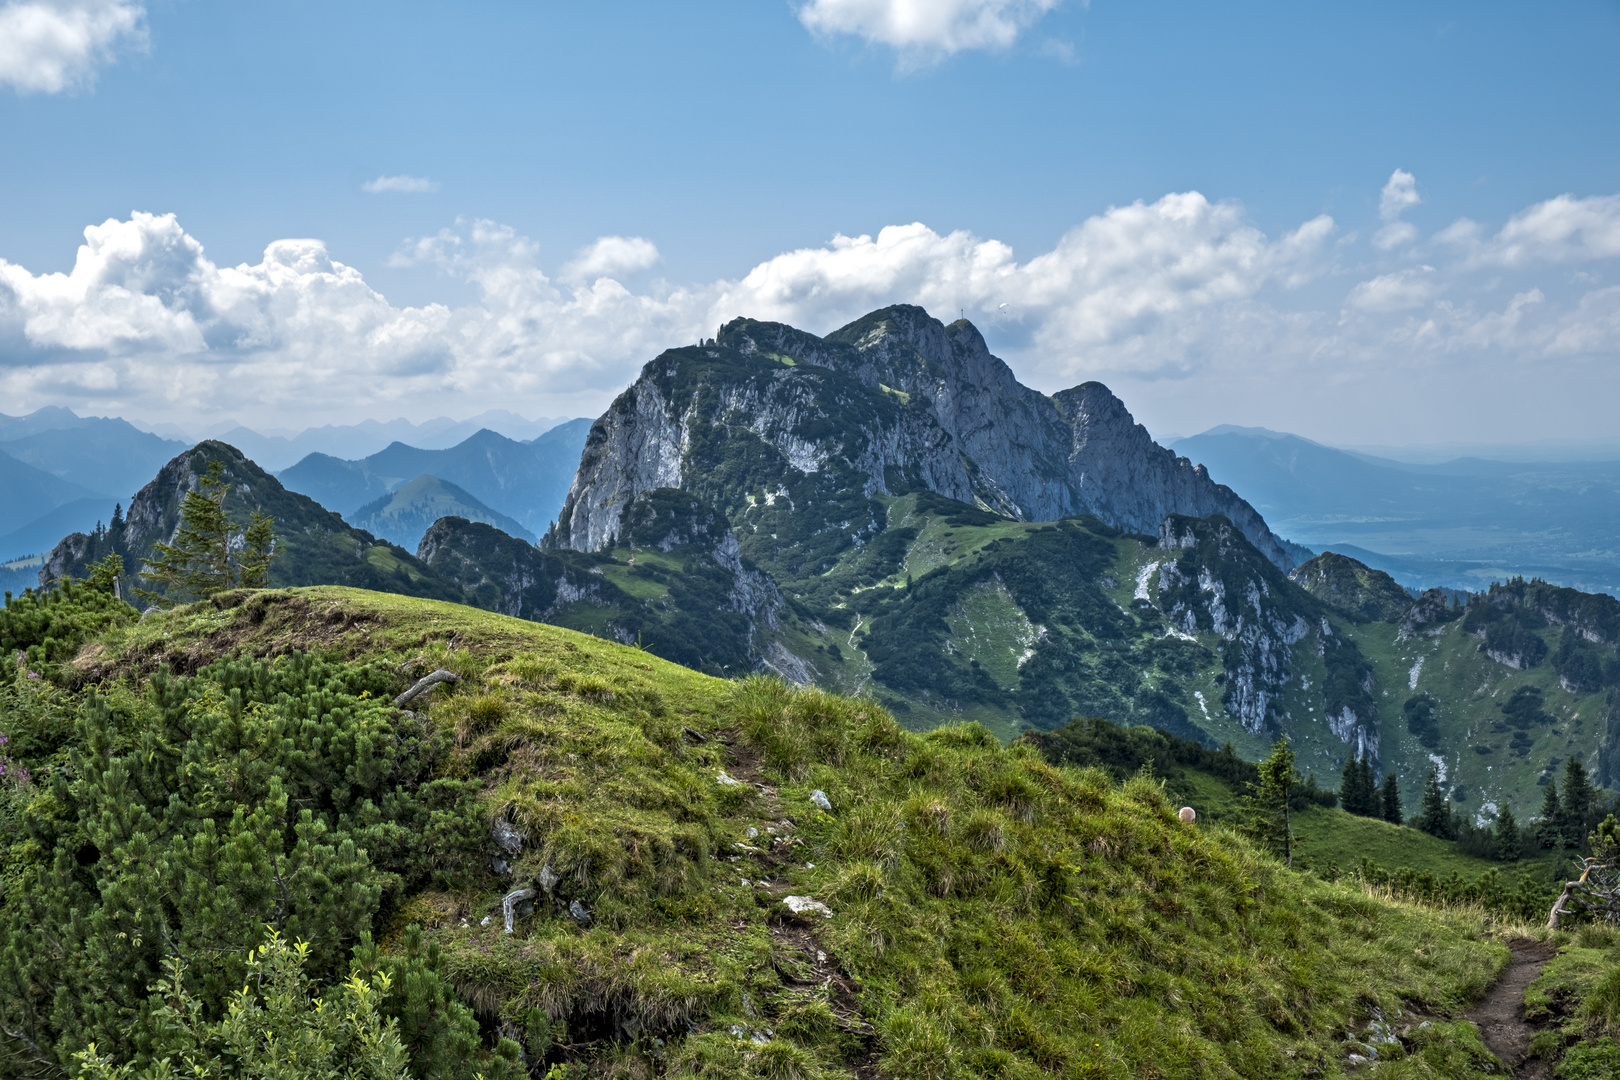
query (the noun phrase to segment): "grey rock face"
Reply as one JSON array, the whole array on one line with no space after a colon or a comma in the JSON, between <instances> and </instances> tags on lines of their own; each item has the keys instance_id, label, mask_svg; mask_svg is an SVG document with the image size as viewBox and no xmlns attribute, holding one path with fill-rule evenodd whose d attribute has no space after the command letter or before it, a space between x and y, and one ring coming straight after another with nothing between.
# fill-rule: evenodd
<instances>
[{"instance_id":1,"label":"grey rock face","mask_svg":"<svg viewBox=\"0 0 1620 1080\"><path fill-rule=\"evenodd\" d=\"M754 438L779 478L791 472L805 477L829 471L858 476L865 496L886 492L890 469L918 477L931 490L971 503L979 502L1015 516L1017 511L993 486L974 482L973 466L930 414L885 401L876 409L868 389L810 364L733 366L740 354L732 350L675 349L652 362L592 427L576 477L556 527L541 545L597 552L620 542L627 512L639 497L662 488L693 490L706 486L711 462L699 459L694 446L719 429Z\"/></svg>"},{"instance_id":2,"label":"grey rock face","mask_svg":"<svg viewBox=\"0 0 1620 1080\"><path fill-rule=\"evenodd\" d=\"M1334 634L1331 623L1308 598L1304 608L1286 598L1290 588L1287 578L1244 541L1238 529L1219 518L1204 520L1172 515L1160 523L1158 548L1173 555L1157 567L1160 604L1176 630L1184 634L1215 633L1224 638L1222 705L1249 731L1259 733L1272 721L1286 720L1281 710L1284 689L1298 673L1292 670L1296 645L1309 639L1318 654L1354 647ZM1352 706L1330 697L1324 718L1333 734L1352 748L1355 755L1378 756L1379 722L1370 682Z\"/></svg>"},{"instance_id":3,"label":"grey rock face","mask_svg":"<svg viewBox=\"0 0 1620 1080\"><path fill-rule=\"evenodd\" d=\"M516 856L521 852L525 839L524 834L504 818L498 818L492 826L492 838L497 846L511 855Z\"/></svg>"},{"instance_id":4,"label":"grey rock face","mask_svg":"<svg viewBox=\"0 0 1620 1080\"><path fill-rule=\"evenodd\" d=\"M728 424L755 434L786 467L805 475L841 465L865 477L866 495L885 492L896 469L937 493L1023 520L1049 520L1087 512L1120 529L1152 533L1167 514L1225 515L1270 559L1285 570L1294 564L1257 512L1228 488L1211 480L1203 469L1157 445L1105 385L1089 382L1049 398L1019 383L1008 366L990 353L980 333L966 320L945 326L918 307L898 306L873 313L822 339L784 325L739 319L723 328L714 348L673 350L654 360L593 426L569 499L546 545L598 552L618 540L623 512L639 494L662 486L689 489L702 482L692 450L709 429ZM868 393L860 397L829 371L860 384Z\"/></svg>"},{"instance_id":5,"label":"grey rock face","mask_svg":"<svg viewBox=\"0 0 1620 1080\"><path fill-rule=\"evenodd\" d=\"M205 442L177 456L166 464L152 481L140 490L130 502L125 517L124 543L130 552L147 552L155 542L172 540L180 520L178 509L186 494L195 488L218 444ZM60 541L43 563L38 578L42 587L73 573L86 559L92 539L83 533L74 533ZM132 574L140 569L132 564L125 569Z\"/></svg>"},{"instance_id":6,"label":"grey rock face","mask_svg":"<svg viewBox=\"0 0 1620 1080\"><path fill-rule=\"evenodd\" d=\"M1155 443L1145 428L1135 422L1121 401L1101 383L1091 382L1059 393L1052 398L1071 426L1072 448L1069 458L1069 475L1082 509L1117 527L1152 534L1169 513L1194 517L1225 516L1269 559L1286 572L1294 564L1257 511L1227 487L1210 480L1205 469Z\"/></svg>"}]
</instances>

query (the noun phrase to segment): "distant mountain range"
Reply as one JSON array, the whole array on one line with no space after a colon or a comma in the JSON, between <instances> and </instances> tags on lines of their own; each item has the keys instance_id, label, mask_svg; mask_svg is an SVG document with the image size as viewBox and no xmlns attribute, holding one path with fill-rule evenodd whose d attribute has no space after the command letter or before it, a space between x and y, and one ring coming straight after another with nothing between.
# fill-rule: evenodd
<instances>
[{"instance_id":1,"label":"distant mountain range","mask_svg":"<svg viewBox=\"0 0 1620 1080\"><path fill-rule=\"evenodd\" d=\"M1329 549L1351 555L1414 588L1441 587L1477 591L1513 576L1539 577L1571 587L1620 595L1620 461L1515 463L1469 458L1434 464L1412 464L1328 447L1294 435L1255 428L1222 427L1169 444L1251 502L1276 532L1315 550Z\"/></svg>"},{"instance_id":2,"label":"distant mountain range","mask_svg":"<svg viewBox=\"0 0 1620 1080\"><path fill-rule=\"evenodd\" d=\"M504 410L492 410L460 422L443 417L417 424L401 419L384 422L367 420L351 425L330 425L294 433L281 432L261 433L241 425L210 433L210 437L233 446L270 471L284 470L314 452L348 460L370 456L397 442L427 450L447 449L461 443L481 430L490 430L516 441L531 441L563 422L562 418L530 420Z\"/></svg>"},{"instance_id":3,"label":"distant mountain range","mask_svg":"<svg viewBox=\"0 0 1620 1080\"><path fill-rule=\"evenodd\" d=\"M445 461L446 480L479 493L457 509L476 520L494 520L493 513L519 521L519 533L542 533L563 502L589 421L551 435L546 443L514 453L476 440L480 435L515 446L514 438L534 440L558 429L556 420L530 420L497 410L464 421L442 419L416 424L401 420L312 429L293 435L262 435L237 426L224 441L266 469L285 468L319 450L360 457L384 451L382 464L406 470L383 483L360 487L361 498L332 503L349 513L428 471L403 464ZM80 417L66 408L46 407L24 416L0 415L0 560L45 553L70 532L88 532L111 519L115 505L124 504L167 462L192 445L117 418ZM473 459L488 450L493 461L480 473ZM405 529L413 549L422 529ZM478 506L493 497L494 508ZM502 495L503 487L524 492ZM404 519L389 518L391 529ZM553 463L553 453L567 460Z\"/></svg>"},{"instance_id":4,"label":"distant mountain range","mask_svg":"<svg viewBox=\"0 0 1620 1080\"><path fill-rule=\"evenodd\" d=\"M472 513L456 512L473 520L498 524L489 514L502 515L518 524L515 534L531 539L548 529L564 505L591 423L587 418L559 424L530 442L519 442L489 430L481 430L451 448L429 450L396 443L361 460L344 460L324 454L312 454L276 475L290 489L305 494L348 518L360 513L419 477L428 476L447 482L473 501L465 505ZM420 530L378 533L412 549L430 520ZM415 537L407 546L406 535Z\"/></svg>"},{"instance_id":5,"label":"distant mountain range","mask_svg":"<svg viewBox=\"0 0 1620 1080\"><path fill-rule=\"evenodd\" d=\"M463 489L436 476L421 475L344 517L357 527L389 540L408 550L416 550L428 528L441 517L454 516L491 525L509 535L533 543L536 536L510 517L493 510Z\"/></svg>"},{"instance_id":6,"label":"distant mountain range","mask_svg":"<svg viewBox=\"0 0 1620 1080\"><path fill-rule=\"evenodd\" d=\"M64 534L92 529L97 521L110 521L116 503L123 501L187 445L144 432L122 419L82 418L63 408L45 408L23 417L0 415L0 558L9 559L48 551Z\"/></svg>"}]
</instances>

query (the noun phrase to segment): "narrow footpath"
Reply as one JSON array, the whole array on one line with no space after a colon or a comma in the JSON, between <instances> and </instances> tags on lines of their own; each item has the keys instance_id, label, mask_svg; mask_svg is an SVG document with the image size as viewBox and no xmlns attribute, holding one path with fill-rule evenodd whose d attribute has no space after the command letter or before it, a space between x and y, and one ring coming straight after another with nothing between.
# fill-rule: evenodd
<instances>
[{"instance_id":1,"label":"narrow footpath","mask_svg":"<svg viewBox=\"0 0 1620 1080\"><path fill-rule=\"evenodd\" d=\"M1526 1061L1526 1055L1531 1041L1538 1028L1524 1020L1524 993L1557 950L1552 944L1522 940L1508 942L1513 958L1502 977L1482 1001L1467 1014L1467 1018L1478 1026L1488 1048L1501 1059L1513 1080L1552 1080L1551 1064L1541 1059Z\"/></svg>"}]
</instances>

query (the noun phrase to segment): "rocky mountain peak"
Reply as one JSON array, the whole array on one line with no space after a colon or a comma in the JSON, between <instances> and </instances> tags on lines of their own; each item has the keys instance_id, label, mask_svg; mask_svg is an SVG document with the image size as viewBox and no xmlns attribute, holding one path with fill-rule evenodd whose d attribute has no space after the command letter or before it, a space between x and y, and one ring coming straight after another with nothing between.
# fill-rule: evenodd
<instances>
[{"instance_id":1,"label":"rocky mountain peak","mask_svg":"<svg viewBox=\"0 0 1620 1080\"><path fill-rule=\"evenodd\" d=\"M648 366L594 427L574 486L550 544L597 552L620 535L619 515L639 493L658 487L699 488L731 517L743 509L745 493L761 499L770 483L757 492L710 490L717 462L698 462L693 455L723 428L733 449L743 432L766 443L781 472L820 473L825 484L836 460L858 476L863 498L895 491L891 483L912 483L1015 519L1049 521L1087 512L1120 529L1151 534L1167 514L1224 515L1273 562L1287 570L1293 563L1256 511L1228 488L1212 482L1203 469L1159 446L1106 386L1091 381L1049 398L1022 384L967 319L946 325L914 305L896 305L873 312L823 337L781 324L737 318L720 329L713 348L670 350ZM758 454L722 475L760 474L763 462ZM817 372L843 375L857 386Z\"/></svg>"}]
</instances>

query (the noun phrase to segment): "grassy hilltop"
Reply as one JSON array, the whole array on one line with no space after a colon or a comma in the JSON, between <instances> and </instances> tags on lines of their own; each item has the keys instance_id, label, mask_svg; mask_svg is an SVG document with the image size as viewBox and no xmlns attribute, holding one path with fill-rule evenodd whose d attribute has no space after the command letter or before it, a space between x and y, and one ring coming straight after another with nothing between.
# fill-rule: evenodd
<instances>
[{"instance_id":1,"label":"grassy hilltop","mask_svg":"<svg viewBox=\"0 0 1620 1080\"><path fill-rule=\"evenodd\" d=\"M1347 1039L1380 1011L1404 1036L1382 1076L1486 1076L1492 1060L1458 1012L1497 975L1508 951L1484 938L1479 917L1400 904L1284 868L1225 827L1181 824L1158 781L1050 765L1030 743L1005 747L977 724L906 733L879 705L759 678L722 682L603 639L450 604L334 587L233 594L136 621L79 587L74 596L100 613L86 640L6 661L0 723L11 739L5 813L11 831L0 972L0 1071L15 1076L49 1076L87 1041L135 1059L159 1052L150 987L177 952L210 1006L241 981L240 953L271 924L312 941L311 972L326 981L380 968L401 974L389 1006L402 1016L416 1075L689 1076L1340 1076ZM401 713L390 698L440 666L461 675ZM506 934L500 898L523 884L540 890ZM787 906L790 895L824 903L831 915ZM436 984L450 989L429 1009L417 1000Z\"/></svg>"}]
</instances>

